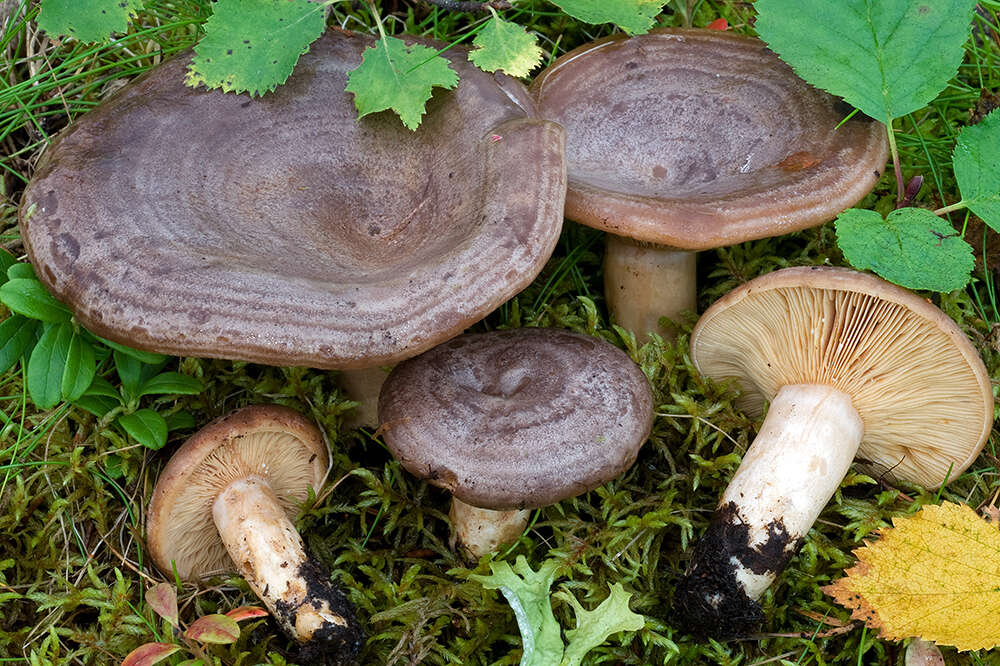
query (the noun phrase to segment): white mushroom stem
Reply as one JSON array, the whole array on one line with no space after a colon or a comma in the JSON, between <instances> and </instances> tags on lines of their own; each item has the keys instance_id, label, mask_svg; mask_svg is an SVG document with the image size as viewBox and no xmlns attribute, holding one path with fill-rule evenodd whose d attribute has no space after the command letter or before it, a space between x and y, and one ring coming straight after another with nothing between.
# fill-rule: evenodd
<instances>
[{"instance_id":1,"label":"white mushroom stem","mask_svg":"<svg viewBox=\"0 0 1000 666\"><path fill-rule=\"evenodd\" d=\"M455 548L457 544L470 559L477 560L487 553L495 551L500 545L513 542L522 534L528 523L532 510L494 510L481 508L470 505L454 497L449 515L452 525L451 548Z\"/></svg>"},{"instance_id":2,"label":"white mushroom stem","mask_svg":"<svg viewBox=\"0 0 1000 666\"><path fill-rule=\"evenodd\" d=\"M339 378L339 383L349 399L358 403L354 409L345 415L344 426L351 429L362 427L374 428L378 426L378 401L381 388L388 374L383 368L378 367L346 370L341 371Z\"/></svg>"},{"instance_id":3,"label":"white mushroom stem","mask_svg":"<svg viewBox=\"0 0 1000 666\"><path fill-rule=\"evenodd\" d=\"M676 329L659 326L661 316L677 322L683 311L696 311L696 253L665 246L640 242L609 234L606 240L604 265L605 297L615 323L635 333L637 342L646 342L649 333L656 333L668 339L676 338Z\"/></svg>"},{"instance_id":4,"label":"white mushroom stem","mask_svg":"<svg viewBox=\"0 0 1000 666\"><path fill-rule=\"evenodd\" d=\"M239 572L290 636L301 642L312 641L317 635L325 637L349 629L349 621L335 609L341 605L339 599L330 597L331 585L314 575L320 568L308 560L301 537L281 506L278 499L265 480L252 477L233 482L218 495L213 505L213 517L222 539Z\"/></svg>"},{"instance_id":5,"label":"white mushroom stem","mask_svg":"<svg viewBox=\"0 0 1000 666\"><path fill-rule=\"evenodd\" d=\"M774 398L760 430L724 494L709 529L699 543L685 577L675 593L675 606L682 622L692 630L716 636L743 634L760 616L756 602L795 553L803 539L844 478L859 447L865 429L849 395L827 385L802 384L783 386Z\"/></svg>"}]
</instances>

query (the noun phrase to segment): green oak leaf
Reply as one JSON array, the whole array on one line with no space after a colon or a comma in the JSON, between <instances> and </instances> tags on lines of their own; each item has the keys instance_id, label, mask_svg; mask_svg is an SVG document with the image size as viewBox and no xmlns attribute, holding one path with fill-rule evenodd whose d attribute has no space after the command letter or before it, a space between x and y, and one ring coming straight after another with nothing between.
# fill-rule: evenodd
<instances>
[{"instance_id":1,"label":"green oak leaf","mask_svg":"<svg viewBox=\"0 0 1000 666\"><path fill-rule=\"evenodd\" d=\"M953 156L954 171L962 198L967 207L995 231L1000 231L1000 112L994 111L985 117L981 123L964 128L959 134Z\"/></svg>"},{"instance_id":2,"label":"green oak leaf","mask_svg":"<svg viewBox=\"0 0 1000 666\"><path fill-rule=\"evenodd\" d=\"M354 94L354 101L360 118L372 113L391 109L397 113L405 126L412 131L417 128L425 111L425 104L430 99L433 87L454 88L458 83L458 75L450 66L448 60L436 54L435 50L419 44L406 45L400 38L388 37L380 40L374 47L365 49L361 65L349 72L346 90Z\"/></svg>"},{"instance_id":3,"label":"green oak leaf","mask_svg":"<svg viewBox=\"0 0 1000 666\"><path fill-rule=\"evenodd\" d=\"M84 42L95 42L108 40L113 33L125 33L129 22L142 6L142 0L42 0L37 21L39 28L51 35L67 35Z\"/></svg>"},{"instance_id":4,"label":"green oak leaf","mask_svg":"<svg viewBox=\"0 0 1000 666\"><path fill-rule=\"evenodd\" d=\"M526 77L541 61L543 53L537 43L537 39L522 26L502 19L495 15L479 32L472 43L475 48L469 53L468 58L480 69L490 72L502 70L508 75L516 77Z\"/></svg>"},{"instance_id":5,"label":"green oak leaf","mask_svg":"<svg viewBox=\"0 0 1000 666\"><path fill-rule=\"evenodd\" d=\"M591 24L613 23L630 35L641 34L649 31L653 26L657 15L661 12L666 0L551 0L554 4L572 17Z\"/></svg>"},{"instance_id":6,"label":"green oak leaf","mask_svg":"<svg viewBox=\"0 0 1000 666\"><path fill-rule=\"evenodd\" d=\"M194 48L195 56L189 66L185 82L190 86L204 85L209 88L220 88L225 92L249 92L251 96L263 95L287 80L299 58L325 30L324 6L307 0L218 0L213 7L213 14L205 23L205 36Z\"/></svg>"},{"instance_id":7,"label":"green oak leaf","mask_svg":"<svg viewBox=\"0 0 1000 666\"><path fill-rule=\"evenodd\" d=\"M891 212L885 220L879 213L870 210L850 209L842 213L835 222L839 245L848 261L857 269L869 269L891 282L908 288L946 292L964 287L969 281L974 262L973 250L947 222L926 209L916 208L902 208Z\"/></svg>"},{"instance_id":8,"label":"green oak leaf","mask_svg":"<svg viewBox=\"0 0 1000 666\"><path fill-rule=\"evenodd\" d=\"M618 582L610 586L611 592L609 597L592 611L585 610L572 594L563 591L557 594L567 601L574 609L578 628L565 631L568 642L561 666L578 666L589 651L605 642L610 635L624 631L638 631L644 627L645 617L631 611L628 604L631 596Z\"/></svg>"},{"instance_id":9,"label":"green oak leaf","mask_svg":"<svg viewBox=\"0 0 1000 666\"><path fill-rule=\"evenodd\" d=\"M963 45L968 37L975 0L791 0L756 0L755 5L758 15L755 27L761 38L807 82L840 97L866 114L885 123L925 106L938 95L955 75L963 57Z\"/></svg>"}]
</instances>

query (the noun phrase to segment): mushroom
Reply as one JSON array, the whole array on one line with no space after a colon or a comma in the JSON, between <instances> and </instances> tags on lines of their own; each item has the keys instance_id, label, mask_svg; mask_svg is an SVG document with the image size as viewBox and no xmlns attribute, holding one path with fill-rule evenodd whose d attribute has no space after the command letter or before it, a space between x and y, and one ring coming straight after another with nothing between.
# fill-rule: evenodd
<instances>
[{"instance_id":1,"label":"mushroom","mask_svg":"<svg viewBox=\"0 0 1000 666\"><path fill-rule=\"evenodd\" d=\"M562 330L527 328L460 336L395 367L384 384L379 401L379 416L386 446L410 473L452 493L452 547L456 542L474 559L517 537L526 527L530 511L585 492L621 474L632 464L651 429L653 398L648 379L623 351L600 339Z\"/></svg>"},{"instance_id":2,"label":"mushroom","mask_svg":"<svg viewBox=\"0 0 1000 666\"><path fill-rule=\"evenodd\" d=\"M812 525L839 485L856 455L868 470L890 480L903 479L933 488L961 474L976 458L990 431L993 418L993 400L989 376L974 347L951 319L923 298L870 275L839 268L800 267L780 270L748 282L713 304L701 317L691 336L691 357L701 374L719 381L732 379L742 390L736 405L757 417L771 401L764 422L719 503L674 596L674 616L693 633L721 638L745 634L763 618L758 600L798 549Z\"/></svg>"},{"instance_id":3,"label":"mushroom","mask_svg":"<svg viewBox=\"0 0 1000 666\"><path fill-rule=\"evenodd\" d=\"M552 253L561 230L565 189L564 132L558 124L537 118L528 90L513 78L478 71L460 48L443 53L461 79L455 90L436 89L418 132L410 131L389 111L358 118L351 94L344 91L348 73L375 42L373 37L331 29L304 54L288 82L260 99L184 86L189 54L163 63L75 122L51 145L24 195L20 213L22 239L43 283L73 310L76 321L103 337L138 348L167 353L329 369L358 369L395 364L463 331L531 283ZM438 48L444 44L406 37Z\"/></svg>"},{"instance_id":4,"label":"mushroom","mask_svg":"<svg viewBox=\"0 0 1000 666\"><path fill-rule=\"evenodd\" d=\"M323 485L329 464L329 454L323 435L313 423L294 410L275 405L256 405L237 410L206 425L182 445L166 465L154 489L147 518L147 544L154 562L165 574L191 580L228 571L238 571L271 612L287 634L302 644L303 654L323 664L322 655L336 663L353 663L364 637L348 600L331 582L322 565L308 557L292 521L298 506Z\"/></svg>"},{"instance_id":5,"label":"mushroom","mask_svg":"<svg viewBox=\"0 0 1000 666\"><path fill-rule=\"evenodd\" d=\"M642 339L652 332L670 336L675 331L658 325L661 316L676 321L682 311L696 309L695 252L786 233L824 223L862 198L877 182L887 158L886 127L861 115L844 122L839 100L806 84L760 40L721 31L669 28L633 37L615 35L580 47L560 57L537 77L531 87L542 116L561 123L567 130L567 218L608 232L604 269L606 302L616 322Z\"/></svg>"}]
</instances>

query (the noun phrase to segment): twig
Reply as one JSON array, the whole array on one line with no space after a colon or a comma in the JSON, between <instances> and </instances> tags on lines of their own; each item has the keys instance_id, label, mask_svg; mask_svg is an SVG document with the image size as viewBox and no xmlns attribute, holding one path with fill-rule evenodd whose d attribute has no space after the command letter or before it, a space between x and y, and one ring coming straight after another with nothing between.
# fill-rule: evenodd
<instances>
[{"instance_id":1,"label":"twig","mask_svg":"<svg viewBox=\"0 0 1000 666\"><path fill-rule=\"evenodd\" d=\"M459 0L424 0L424 2L439 7L448 11L463 12L484 12L490 9L499 10L506 10L512 8L512 4L507 0L488 0L483 2Z\"/></svg>"}]
</instances>

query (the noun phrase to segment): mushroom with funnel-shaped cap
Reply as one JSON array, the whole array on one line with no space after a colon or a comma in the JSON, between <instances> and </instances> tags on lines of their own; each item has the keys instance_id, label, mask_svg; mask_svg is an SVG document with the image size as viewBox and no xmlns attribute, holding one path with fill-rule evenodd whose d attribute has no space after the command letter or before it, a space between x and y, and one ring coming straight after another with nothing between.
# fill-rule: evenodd
<instances>
[{"instance_id":1,"label":"mushroom with funnel-shaped cap","mask_svg":"<svg viewBox=\"0 0 1000 666\"><path fill-rule=\"evenodd\" d=\"M297 504L306 500L310 489L319 490L325 478L330 458L322 433L312 422L294 410L276 405L257 405L240 409L205 426L180 447L163 470L154 489L147 519L147 542L154 562L164 573L188 579L237 570L273 614L285 632L302 644L305 655L322 655L332 663L352 663L360 649L363 636L348 599L332 583L320 564L306 556L301 538L291 520Z\"/></svg>"},{"instance_id":2,"label":"mushroom with funnel-shaped cap","mask_svg":"<svg viewBox=\"0 0 1000 666\"><path fill-rule=\"evenodd\" d=\"M770 399L766 417L725 492L674 596L674 616L694 633L722 638L744 634L762 619L758 600L798 549L804 537L845 476L854 456L880 475L935 487L962 473L974 461L989 434L993 418L993 400L989 376L974 347L950 318L923 298L873 276L839 268L800 267L781 270L750 281L713 304L700 319L691 336L691 357L701 374L719 380L734 380L743 390L736 405L759 417Z\"/></svg>"},{"instance_id":3,"label":"mushroom with funnel-shaped cap","mask_svg":"<svg viewBox=\"0 0 1000 666\"><path fill-rule=\"evenodd\" d=\"M409 472L452 493L453 544L457 539L466 553L476 558L517 537L526 526L530 509L545 506L588 491L621 474L632 464L651 429L654 399L646 376L623 351L598 338L557 329L527 328L459 336L395 367L384 384L379 402L379 416L385 444Z\"/></svg>"},{"instance_id":4,"label":"mushroom with funnel-shaped cap","mask_svg":"<svg viewBox=\"0 0 1000 666\"><path fill-rule=\"evenodd\" d=\"M185 86L189 54L167 61L78 119L51 144L24 194L20 215L22 237L39 277L87 329L122 344L158 352L340 370L390 365L462 332L531 283L551 255L560 234L565 190L564 131L555 123L537 118L531 96L518 80L477 70L460 47L443 53L461 79L455 90L436 89L418 132L409 131L389 111L358 118L352 96L345 91L348 74L375 43L374 37L332 29L309 47L286 84L260 99ZM445 44L404 37L443 49Z\"/></svg>"},{"instance_id":5,"label":"mushroom with funnel-shaped cap","mask_svg":"<svg viewBox=\"0 0 1000 666\"><path fill-rule=\"evenodd\" d=\"M824 223L862 198L879 179L888 154L885 126L859 115L845 123L837 99L806 84L760 40L721 31L671 28L633 37L615 35L578 48L558 58L530 86L542 116L560 123L567 129L568 188L565 211L568 219L609 232L604 267L606 299L615 321L641 338L647 333L671 333L657 324L661 316L676 320L681 311L696 309L695 252L791 232Z\"/></svg>"}]
</instances>

